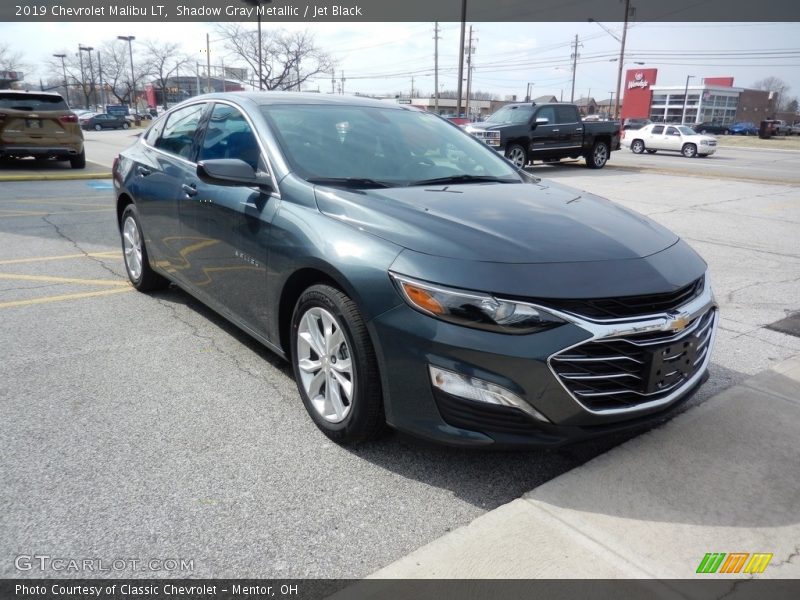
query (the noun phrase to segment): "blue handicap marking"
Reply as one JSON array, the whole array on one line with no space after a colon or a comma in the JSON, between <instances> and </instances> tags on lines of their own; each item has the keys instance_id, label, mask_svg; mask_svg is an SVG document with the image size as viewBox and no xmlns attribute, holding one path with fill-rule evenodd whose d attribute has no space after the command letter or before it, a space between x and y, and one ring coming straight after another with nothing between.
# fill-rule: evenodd
<instances>
[{"instance_id":1,"label":"blue handicap marking","mask_svg":"<svg viewBox=\"0 0 800 600\"><path fill-rule=\"evenodd\" d=\"M88 186L96 190L103 190L112 189L113 187L112 182L105 180L92 180L87 182Z\"/></svg>"}]
</instances>

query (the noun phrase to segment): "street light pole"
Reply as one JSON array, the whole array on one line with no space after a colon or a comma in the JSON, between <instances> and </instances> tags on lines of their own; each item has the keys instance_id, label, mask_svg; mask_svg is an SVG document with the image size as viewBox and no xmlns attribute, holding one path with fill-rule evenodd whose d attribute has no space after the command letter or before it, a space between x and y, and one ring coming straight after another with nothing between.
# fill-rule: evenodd
<instances>
[{"instance_id":1,"label":"street light pole","mask_svg":"<svg viewBox=\"0 0 800 600\"><path fill-rule=\"evenodd\" d=\"M69 105L69 91L66 73L65 66L65 62L66 54L53 54L53 57L60 58L62 66L63 79L64 83L65 93L65 99Z\"/></svg>"},{"instance_id":2,"label":"street light pole","mask_svg":"<svg viewBox=\"0 0 800 600\"><path fill-rule=\"evenodd\" d=\"M261 13L260 6L263 4L268 4L272 2L272 0L241 0L246 4L256 8L257 22L257 32L258 38L257 42L258 52L258 66L259 90L263 92L263 67L262 44L262 32Z\"/></svg>"},{"instance_id":3,"label":"street light pole","mask_svg":"<svg viewBox=\"0 0 800 600\"><path fill-rule=\"evenodd\" d=\"M83 52L84 51L88 53L89 60L90 74L90 83L89 90L90 88L89 96L94 95L94 100L95 108L97 108L98 102L93 69L93 65L91 56L91 52L95 49L92 47L85 47L79 44L79 51Z\"/></svg>"},{"instance_id":4,"label":"street light pole","mask_svg":"<svg viewBox=\"0 0 800 600\"><path fill-rule=\"evenodd\" d=\"M687 106L688 94L688 90L689 80L696 77L692 75L688 75L686 79L683 108L681 122L681 124L685 124Z\"/></svg>"},{"instance_id":5,"label":"street light pole","mask_svg":"<svg viewBox=\"0 0 800 600\"><path fill-rule=\"evenodd\" d=\"M138 118L138 109L136 105L136 92L135 75L132 50L132 41L136 40L135 36L116 36L120 40L127 41L129 46L129 53L131 73L131 105L133 106L135 118Z\"/></svg>"},{"instance_id":6,"label":"street light pole","mask_svg":"<svg viewBox=\"0 0 800 600\"><path fill-rule=\"evenodd\" d=\"M461 17L460 42L459 51L459 63L457 89L456 112L456 117L461 117L461 107L463 83L464 55L465 32L466 26L466 18L467 0L462 0Z\"/></svg>"}]
</instances>

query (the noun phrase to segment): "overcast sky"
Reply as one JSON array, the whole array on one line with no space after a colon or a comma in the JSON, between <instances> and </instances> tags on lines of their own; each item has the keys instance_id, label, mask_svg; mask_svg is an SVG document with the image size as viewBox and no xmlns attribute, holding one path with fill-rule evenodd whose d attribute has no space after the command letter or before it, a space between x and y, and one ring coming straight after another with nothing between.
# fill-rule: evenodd
<instances>
[{"instance_id":1,"label":"overcast sky","mask_svg":"<svg viewBox=\"0 0 800 600\"><path fill-rule=\"evenodd\" d=\"M491 92L501 97L512 94L524 97L527 84L533 82L533 96L551 94L569 100L572 78L570 45L577 33L581 44L576 75L575 98L590 94L598 100L608 98L615 86L620 43L595 23L474 23L476 43L473 89ZM626 68L637 68L636 61L658 69L658 85L684 85L687 75L701 77L734 76L736 86L745 87L766 76L777 76L791 86L790 95L800 96L800 23L633 23L627 35ZM313 33L319 46L333 55L337 64L337 78L344 70L346 93L409 93L414 72L414 89L433 93L433 23L304 23L282 25L292 29L305 29ZM236 65L235 58L227 53L212 23L0 23L0 39L24 55L24 61L31 65L25 80L34 84L48 73L40 67L54 52L76 50L79 43L96 46L119 35L135 35L139 41L147 38L181 43L185 52L204 64L205 34L210 32L212 64ZM449 90L456 88L459 23L441 23L439 86ZM331 91L330 75L312 83L323 91ZM602 23L608 29L619 35L621 23Z\"/></svg>"}]
</instances>

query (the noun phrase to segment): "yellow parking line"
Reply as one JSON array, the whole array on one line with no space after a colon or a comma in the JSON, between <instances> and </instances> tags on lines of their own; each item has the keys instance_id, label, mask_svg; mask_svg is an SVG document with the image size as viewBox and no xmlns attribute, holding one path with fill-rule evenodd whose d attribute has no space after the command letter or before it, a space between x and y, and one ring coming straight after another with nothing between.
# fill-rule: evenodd
<instances>
[{"instance_id":1,"label":"yellow parking line","mask_svg":"<svg viewBox=\"0 0 800 600\"><path fill-rule=\"evenodd\" d=\"M48 198L28 198L8 199L4 199L0 200L0 203L8 203L31 202L49 202L54 201L52 197ZM59 201L82 200L87 200L86 195L82 196L64 197L59 197ZM103 197L98 199L107 199L107 197Z\"/></svg>"},{"instance_id":2,"label":"yellow parking line","mask_svg":"<svg viewBox=\"0 0 800 600\"><path fill-rule=\"evenodd\" d=\"M0 209L0 213L13 213L23 215L40 215L47 214L46 212L36 211L29 211L17 209ZM6 215L0 215L1 217Z\"/></svg>"},{"instance_id":3,"label":"yellow parking line","mask_svg":"<svg viewBox=\"0 0 800 600\"><path fill-rule=\"evenodd\" d=\"M21 204L48 205L78 206L99 207L105 205L108 209L108 198L101 198L102 202L95 203L77 202L54 200L20 200L13 203Z\"/></svg>"},{"instance_id":4,"label":"yellow parking line","mask_svg":"<svg viewBox=\"0 0 800 600\"><path fill-rule=\"evenodd\" d=\"M121 252L117 251L109 251L103 252L81 254L77 254L53 256L37 257L14 259L0 260L0 265L17 264L56 260L62 260L87 257L104 258L113 258L121 256Z\"/></svg>"},{"instance_id":5,"label":"yellow parking line","mask_svg":"<svg viewBox=\"0 0 800 600\"><path fill-rule=\"evenodd\" d=\"M0 280L8 280L31 281L59 283L86 285L99 285L122 286L129 286L128 282L123 280L101 279L92 279L70 278L52 276L32 275L5 273L0 273Z\"/></svg>"},{"instance_id":6,"label":"yellow parking line","mask_svg":"<svg viewBox=\"0 0 800 600\"><path fill-rule=\"evenodd\" d=\"M32 299L4 302L0 303L0 309L56 302L75 299L95 297L125 292L133 291L134 288L130 286L126 283L124 288L109 289L91 292L42 297Z\"/></svg>"},{"instance_id":7,"label":"yellow parking line","mask_svg":"<svg viewBox=\"0 0 800 600\"><path fill-rule=\"evenodd\" d=\"M46 216L61 215L69 215L85 213L102 212L108 212L115 211L115 208L108 207L108 208L91 209L72 211L48 212L39 212L37 213L31 212L19 214L0 214L0 219L14 217ZM16 213L21 213L21 211L13 211Z\"/></svg>"}]
</instances>

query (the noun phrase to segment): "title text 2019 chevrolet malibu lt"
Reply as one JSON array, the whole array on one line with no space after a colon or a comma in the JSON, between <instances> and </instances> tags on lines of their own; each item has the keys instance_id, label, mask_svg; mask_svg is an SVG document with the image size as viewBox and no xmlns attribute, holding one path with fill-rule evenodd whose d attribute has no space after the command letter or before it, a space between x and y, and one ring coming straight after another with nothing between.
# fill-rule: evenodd
<instances>
[{"instance_id":1,"label":"title text 2019 chevrolet malibu lt","mask_svg":"<svg viewBox=\"0 0 800 600\"><path fill-rule=\"evenodd\" d=\"M242 93L199 96L167 112L114 163L114 181L125 262L132 285L145 292L174 282L292 363L301 399L318 428L339 443L358 442L375 437L387 426L439 442L468 446L552 445L643 425L662 418L692 394L706 376L718 315L704 261L674 234L646 218L603 199L531 177L473 137L431 113L373 100L290 93Z\"/></svg>"}]
</instances>

